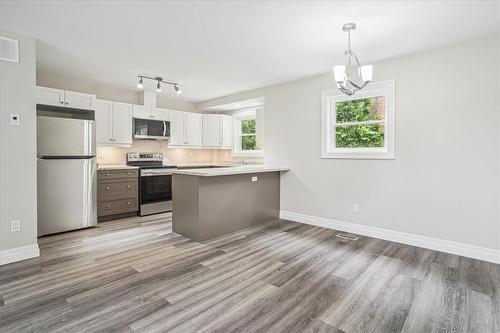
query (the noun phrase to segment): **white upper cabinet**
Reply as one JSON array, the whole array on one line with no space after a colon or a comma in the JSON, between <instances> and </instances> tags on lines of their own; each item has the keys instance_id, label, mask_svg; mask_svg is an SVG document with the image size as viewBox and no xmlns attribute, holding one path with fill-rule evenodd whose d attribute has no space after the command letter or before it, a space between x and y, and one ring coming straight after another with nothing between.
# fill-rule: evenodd
<instances>
[{"instance_id":1,"label":"white upper cabinet","mask_svg":"<svg viewBox=\"0 0 500 333\"><path fill-rule=\"evenodd\" d=\"M83 93L68 91L64 91L65 101L65 106L68 107L81 109L94 110L95 108L94 104L96 99L95 95L92 95Z\"/></svg>"},{"instance_id":2,"label":"white upper cabinet","mask_svg":"<svg viewBox=\"0 0 500 333\"><path fill-rule=\"evenodd\" d=\"M36 98L36 103L39 104L47 105L64 106L64 90L57 89L38 86L37 85L35 94Z\"/></svg>"},{"instance_id":3,"label":"white upper cabinet","mask_svg":"<svg viewBox=\"0 0 500 333\"><path fill-rule=\"evenodd\" d=\"M191 146L201 146L202 142L202 115L196 113L186 112L185 131L185 144Z\"/></svg>"},{"instance_id":4,"label":"white upper cabinet","mask_svg":"<svg viewBox=\"0 0 500 333\"><path fill-rule=\"evenodd\" d=\"M169 110L160 108L153 108L152 111L152 118L156 120L167 121L169 120Z\"/></svg>"},{"instance_id":5,"label":"white upper cabinet","mask_svg":"<svg viewBox=\"0 0 500 333\"><path fill-rule=\"evenodd\" d=\"M98 144L104 144L108 145L112 144L129 145L132 143L132 105L128 104L101 100L96 100L95 118L96 124L96 140Z\"/></svg>"},{"instance_id":6,"label":"white upper cabinet","mask_svg":"<svg viewBox=\"0 0 500 333\"><path fill-rule=\"evenodd\" d=\"M205 147L217 147L221 145L220 134L221 134L220 123L220 115L214 114L202 114L202 145Z\"/></svg>"},{"instance_id":7,"label":"white upper cabinet","mask_svg":"<svg viewBox=\"0 0 500 333\"><path fill-rule=\"evenodd\" d=\"M202 142L202 115L195 113L171 110L169 110L168 114L170 125L170 135L169 146L175 146L200 147Z\"/></svg>"},{"instance_id":8,"label":"white upper cabinet","mask_svg":"<svg viewBox=\"0 0 500 333\"><path fill-rule=\"evenodd\" d=\"M222 147L226 148L230 148L232 147L233 139L233 121L232 116L226 115L222 115L221 121L222 127L221 134L222 132Z\"/></svg>"},{"instance_id":9,"label":"white upper cabinet","mask_svg":"<svg viewBox=\"0 0 500 333\"><path fill-rule=\"evenodd\" d=\"M45 87L37 86L36 89L36 103L40 104L74 108L92 110L94 110L96 97L95 95L88 94L64 90Z\"/></svg>"},{"instance_id":10,"label":"white upper cabinet","mask_svg":"<svg viewBox=\"0 0 500 333\"><path fill-rule=\"evenodd\" d=\"M124 103L113 102L112 129L113 127L113 143L117 144L128 145L132 144L132 105Z\"/></svg>"},{"instance_id":11,"label":"white upper cabinet","mask_svg":"<svg viewBox=\"0 0 500 333\"><path fill-rule=\"evenodd\" d=\"M148 119L153 119L157 120L168 121L168 113L169 113L167 109L158 108L142 106L143 105L133 105L133 117L135 118Z\"/></svg>"},{"instance_id":12,"label":"white upper cabinet","mask_svg":"<svg viewBox=\"0 0 500 333\"><path fill-rule=\"evenodd\" d=\"M134 105L132 106L133 110L133 117L136 118L147 119L151 119L152 117L152 109L151 107L147 107L140 105Z\"/></svg>"},{"instance_id":13,"label":"white upper cabinet","mask_svg":"<svg viewBox=\"0 0 500 333\"><path fill-rule=\"evenodd\" d=\"M232 118L231 116L216 114L203 114L202 117L202 143L204 147L218 148L221 147L226 148L230 148L232 144Z\"/></svg>"},{"instance_id":14,"label":"white upper cabinet","mask_svg":"<svg viewBox=\"0 0 500 333\"><path fill-rule=\"evenodd\" d=\"M112 102L104 100L97 99L95 104L95 108L96 140L97 144L108 144L112 143Z\"/></svg>"},{"instance_id":15,"label":"white upper cabinet","mask_svg":"<svg viewBox=\"0 0 500 333\"><path fill-rule=\"evenodd\" d=\"M185 129L185 112L179 111L169 110L170 132L170 136L169 145L178 146L185 145L184 127Z\"/></svg>"}]
</instances>

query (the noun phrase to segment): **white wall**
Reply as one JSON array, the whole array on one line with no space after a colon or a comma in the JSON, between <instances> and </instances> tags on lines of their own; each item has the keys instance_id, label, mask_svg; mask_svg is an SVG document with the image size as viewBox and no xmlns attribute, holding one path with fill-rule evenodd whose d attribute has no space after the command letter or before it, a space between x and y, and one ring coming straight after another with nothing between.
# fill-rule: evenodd
<instances>
[{"instance_id":1,"label":"white wall","mask_svg":"<svg viewBox=\"0 0 500 333\"><path fill-rule=\"evenodd\" d=\"M499 106L498 94L499 38L495 37L407 56L374 65L374 81L396 80L395 160L354 160L320 159L320 135L321 91L335 88L331 73L200 103L199 109L264 95L266 102L265 142L265 162L291 167L291 171L282 177L281 210L333 219L496 249L500 249L499 228ZM360 203L360 213L352 213L352 202Z\"/></svg>"},{"instance_id":2,"label":"white wall","mask_svg":"<svg viewBox=\"0 0 500 333\"><path fill-rule=\"evenodd\" d=\"M0 61L0 264L4 263L14 256L20 255L28 256L37 254L37 231L36 222L37 216L36 183L36 115L34 99L35 75L35 43L34 39L0 29L0 35L19 40L20 56L20 63ZM21 232L10 233L10 220L21 220ZM22 123L18 126L9 126L9 114L19 114ZM5 250L24 247L34 245L27 250L27 248L16 254Z\"/></svg>"}]
</instances>

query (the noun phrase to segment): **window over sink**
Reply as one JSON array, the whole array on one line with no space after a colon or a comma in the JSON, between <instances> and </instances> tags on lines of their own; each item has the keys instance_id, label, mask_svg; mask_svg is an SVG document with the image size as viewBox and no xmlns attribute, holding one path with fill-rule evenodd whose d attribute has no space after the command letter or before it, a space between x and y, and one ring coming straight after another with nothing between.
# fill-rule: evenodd
<instances>
[{"instance_id":1,"label":"window over sink","mask_svg":"<svg viewBox=\"0 0 500 333\"><path fill-rule=\"evenodd\" d=\"M233 155L239 157L254 156L256 157L263 156L263 114L264 108L261 107L248 109L233 113L234 125L234 132Z\"/></svg>"}]
</instances>

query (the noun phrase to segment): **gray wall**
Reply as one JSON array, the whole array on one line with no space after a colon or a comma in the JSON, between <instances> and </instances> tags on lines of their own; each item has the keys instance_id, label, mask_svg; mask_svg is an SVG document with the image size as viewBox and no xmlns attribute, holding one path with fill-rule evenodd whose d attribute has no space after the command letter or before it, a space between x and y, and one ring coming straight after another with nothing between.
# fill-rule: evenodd
<instances>
[{"instance_id":1,"label":"gray wall","mask_svg":"<svg viewBox=\"0 0 500 333\"><path fill-rule=\"evenodd\" d=\"M199 109L264 95L266 102L265 142L265 162L289 167L293 170L282 177L281 210L334 219L492 248L500 250L499 225L499 105L498 94L499 36L407 56L374 65L374 81L396 80L396 93L395 160L356 160L320 159L320 135L321 91L334 89L333 78L331 73L200 103ZM360 203L360 213L352 213L352 202Z\"/></svg>"},{"instance_id":2,"label":"gray wall","mask_svg":"<svg viewBox=\"0 0 500 333\"><path fill-rule=\"evenodd\" d=\"M0 35L19 40L20 54L20 63L15 63L0 61L0 250L36 244L37 240L37 233L36 222L37 218L36 181L36 113L34 99L35 77L35 40L18 34L0 30ZM10 113L21 115L21 126L9 126L9 117ZM21 231L16 233L10 233L10 220L21 220Z\"/></svg>"}]
</instances>

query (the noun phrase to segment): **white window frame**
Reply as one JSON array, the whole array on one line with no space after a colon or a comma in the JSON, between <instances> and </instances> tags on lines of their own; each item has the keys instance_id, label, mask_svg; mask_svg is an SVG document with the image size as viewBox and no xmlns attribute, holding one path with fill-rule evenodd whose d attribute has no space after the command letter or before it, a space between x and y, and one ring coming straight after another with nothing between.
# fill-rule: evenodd
<instances>
[{"instance_id":1,"label":"white window frame","mask_svg":"<svg viewBox=\"0 0 500 333\"><path fill-rule=\"evenodd\" d=\"M238 157L263 157L263 149L257 150L241 150L241 138L243 135L241 132L241 120L256 119L256 108L248 109L243 111L233 114L234 135L233 136L233 156ZM258 133L255 133L256 138Z\"/></svg>"},{"instance_id":2,"label":"white window frame","mask_svg":"<svg viewBox=\"0 0 500 333\"><path fill-rule=\"evenodd\" d=\"M395 88L395 81L385 81L377 83L370 83L367 87L351 96L346 95L337 90L322 91L322 115L321 119L322 123L321 158L354 159L395 159L394 148ZM337 102L357 100L367 98L378 97L385 96L384 142L384 147L376 148L336 148L336 111L335 107ZM360 122L361 125L371 123L369 122Z\"/></svg>"}]
</instances>

